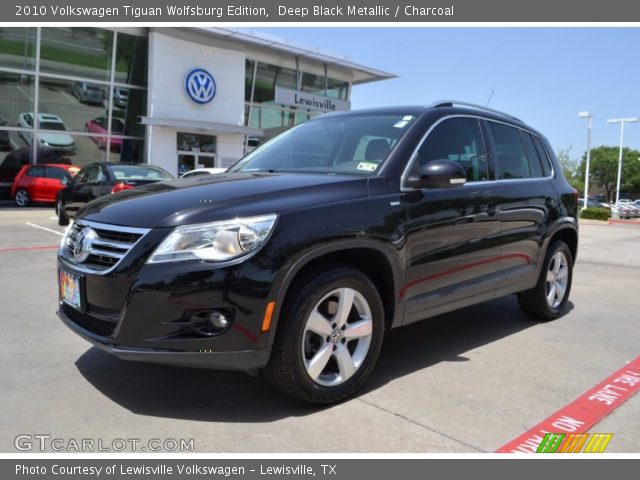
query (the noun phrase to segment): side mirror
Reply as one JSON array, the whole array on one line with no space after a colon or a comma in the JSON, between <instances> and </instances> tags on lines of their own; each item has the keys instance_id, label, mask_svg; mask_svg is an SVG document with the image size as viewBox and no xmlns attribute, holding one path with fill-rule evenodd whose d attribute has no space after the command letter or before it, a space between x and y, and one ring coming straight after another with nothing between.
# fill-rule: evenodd
<instances>
[{"instance_id":1,"label":"side mirror","mask_svg":"<svg viewBox=\"0 0 640 480\"><path fill-rule=\"evenodd\" d=\"M60 178L60 183L64 186L68 185L70 182L70 177L66 176L61 179Z\"/></svg>"},{"instance_id":2,"label":"side mirror","mask_svg":"<svg viewBox=\"0 0 640 480\"><path fill-rule=\"evenodd\" d=\"M417 176L411 176L408 180L408 186L412 188L427 188L431 189L438 188L453 188L463 186L466 182L466 170L457 162L445 159L437 159L421 166Z\"/></svg>"}]
</instances>

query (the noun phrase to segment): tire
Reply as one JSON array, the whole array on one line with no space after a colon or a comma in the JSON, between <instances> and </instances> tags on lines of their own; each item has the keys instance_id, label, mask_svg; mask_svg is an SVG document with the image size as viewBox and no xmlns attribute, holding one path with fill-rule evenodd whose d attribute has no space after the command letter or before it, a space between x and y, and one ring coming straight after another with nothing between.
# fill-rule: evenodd
<instances>
[{"instance_id":1,"label":"tire","mask_svg":"<svg viewBox=\"0 0 640 480\"><path fill-rule=\"evenodd\" d=\"M373 370L381 348L384 332L384 311L380 296L371 280L361 272L349 266L335 264L321 270L312 271L300 278L287 295L269 362L262 373L269 382L294 400L311 404L327 404L337 402L350 396L360 388ZM340 302L346 300L350 304L347 314L340 314Z\"/></svg>"},{"instance_id":2,"label":"tire","mask_svg":"<svg viewBox=\"0 0 640 480\"><path fill-rule=\"evenodd\" d=\"M27 190L23 188L21 188L17 190L17 191L14 198L16 203L19 207L28 207L31 202L30 196Z\"/></svg>"},{"instance_id":3,"label":"tire","mask_svg":"<svg viewBox=\"0 0 640 480\"><path fill-rule=\"evenodd\" d=\"M547 250L539 278L535 287L531 290L518 293L518 301L521 309L526 315L535 320L544 321L556 319L563 314L570 294L573 272L573 259L567 244L561 241L554 241Z\"/></svg>"},{"instance_id":4,"label":"tire","mask_svg":"<svg viewBox=\"0 0 640 480\"><path fill-rule=\"evenodd\" d=\"M56 201L55 208L58 219L58 225L63 226L65 226L69 224L69 220L64 211L64 206L61 200L59 199L57 200Z\"/></svg>"}]
</instances>

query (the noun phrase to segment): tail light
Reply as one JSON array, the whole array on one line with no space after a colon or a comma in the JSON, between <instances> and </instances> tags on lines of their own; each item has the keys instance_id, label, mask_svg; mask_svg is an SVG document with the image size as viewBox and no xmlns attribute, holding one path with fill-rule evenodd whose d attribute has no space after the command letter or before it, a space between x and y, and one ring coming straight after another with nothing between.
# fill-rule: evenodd
<instances>
[{"instance_id":1,"label":"tail light","mask_svg":"<svg viewBox=\"0 0 640 480\"><path fill-rule=\"evenodd\" d=\"M124 182L119 182L112 187L111 193L115 193L126 190L133 189L134 187Z\"/></svg>"}]
</instances>

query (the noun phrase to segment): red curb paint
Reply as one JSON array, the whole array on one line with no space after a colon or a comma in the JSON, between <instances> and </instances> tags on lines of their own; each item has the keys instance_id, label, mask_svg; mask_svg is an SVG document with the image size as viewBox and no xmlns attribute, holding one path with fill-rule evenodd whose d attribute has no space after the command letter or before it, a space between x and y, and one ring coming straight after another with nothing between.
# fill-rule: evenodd
<instances>
[{"instance_id":1,"label":"red curb paint","mask_svg":"<svg viewBox=\"0 0 640 480\"><path fill-rule=\"evenodd\" d=\"M640 226L640 222L632 220L616 219L609 219L608 222L609 225L616 224L622 224L635 225Z\"/></svg>"},{"instance_id":2,"label":"red curb paint","mask_svg":"<svg viewBox=\"0 0 640 480\"><path fill-rule=\"evenodd\" d=\"M640 390L640 356L632 361L597 385L526 432L499 448L495 453L535 453L546 433L584 433L630 398Z\"/></svg>"},{"instance_id":3,"label":"red curb paint","mask_svg":"<svg viewBox=\"0 0 640 480\"><path fill-rule=\"evenodd\" d=\"M0 253L7 253L25 251L49 250L54 250L59 248L59 245L53 245L51 246L45 246L23 247L16 247L4 248L0 248Z\"/></svg>"}]
</instances>

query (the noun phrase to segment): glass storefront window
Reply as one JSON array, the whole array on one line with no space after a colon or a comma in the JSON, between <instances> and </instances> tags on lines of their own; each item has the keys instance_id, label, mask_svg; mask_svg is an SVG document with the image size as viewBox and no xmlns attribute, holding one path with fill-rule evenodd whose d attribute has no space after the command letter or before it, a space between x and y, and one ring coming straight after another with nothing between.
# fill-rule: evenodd
<instances>
[{"instance_id":1,"label":"glass storefront window","mask_svg":"<svg viewBox=\"0 0 640 480\"><path fill-rule=\"evenodd\" d=\"M345 81L328 78L327 81L327 89L326 96L343 100L347 100L348 88L349 84Z\"/></svg>"},{"instance_id":2,"label":"glass storefront window","mask_svg":"<svg viewBox=\"0 0 640 480\"><path fill-rule=\"evenodd\" d=\"M121 119L124 123L124 135L131 136L144 136L144 126L140 124L140 116L146 115L147 105L147 92L144 90L115 86L113 89L113 102L112 117Z\"/></svg>"},{"instance_id":3,"label":"glass storefront window","mask_svg":"<svg viewBox=\"0 0 640 480\"><path fill-rule=\"evenodd\" d=\"M216 153L216 137L211 135L197 134L178 132L177 135L177 151L196 151L206 153Z\"/></svg>"},{"instance_id":4,"label":"glass storefront window","mask_svg":"<svg viewBox=\"0 0 640 480\"><path fill-rule=\"evenodd\" d=\"M254 106L252 110L250 127L264 130L265 138L269 138L282 131L294 125L295 110L284 109L264 106Z\"/></svg>"},{"instance_id":5,"label":"glass storefront window","mask_svg":"<svg viewBox=\"0 0 640 480\"><path fill-rule=\"evenodd\" d=\"M106 81L110 80L110 74L113 40L113 32L97 28L42 28L41 39L40 72L74 76Z\"/></svg>"},{"instance_id":6,"label":"glass storefront window","mask_svg":"<svg viewBox=\"0 0 640 480\"><path fill-rule=\"evenodd\" d=\"M322 75L317 75L306 72L303 72L302 79L302 91L307 92L313 93L319 95L325 95L325 77Z\"/></svg>"},{"instance_id":7,"label":"glass storefront window","mask_svg":"<svg viewBox=\"0 0 640 480\"><path fill-rule=\"evenodd\" d=\"M258 62L255 84L254 99L254 103L273 103L275 96L275 86L296 90L297 88L297 75L295 70L291 69Z\"/></svg>"},{"instance_id":8,"label":"glass storefront window","mask_svg":"<svg viewBox=\"0 0 640 480\"><path fill-rule=\"evenodd\" d=\"M87 122L99 116L106 116L107 112L106 106L108 102L108 86L82 81L65 80L41 76L39 87L39 112L46 112L57 116L65 123L67 130L79 132L87 130Z\"/></svg>"},{"instance_id":9,"label":"glass storefront window","mask_svg":"<svg viewBox=\"0 0 640 480\"><path fill-rule=\"evenodd\" d=\"M120 142L120 146L119 150L113 149L108 156L108 161L115 162L140 163L144 163L144 141L139 139L129 139L117 137L112 137L112 142Z\"/></svg>"},{"instance_id":10,"label":"glass storefront window","mask_svg":"<svg viewBox=\"0 0 640 480\"><path fill-rule=\"evenodd\" d=\"M78 135L73 135L66 132L39 132L38 137L38 142L41 147L48 150L52 150L65 157L74 165L83 166L95 162L107 161L105 151L100 144L98 137L89 137Z\"/></svg>"},{"instance_id":11,"label":"glass storefront window","mask_svg":"<svg viewBox=\"0 0 640 480\"><path fill-rule=\"evenodd\" d=\"M115 82L141 86L145 86L147 79L147 63L148 41L146 38L130 35L122 33L118 33L116 43L116 53Z\"/></svg>"},{"instance_id":12,"label":"glass storefront window","mask_svg":"<svg viewBox=\"0 0 640 480\"><path fill-rule=\"evenodd\" d=\"M245 101L250 102L251 100L251 94L253 83L253 76L255 61L247 59L245 63Z\"/></svg>"},{"instance_id":13,"label":"glass storefront window","mask_svg":"<svg viewBox=\"0 0 640 480\"><path fill-rule=\"evenodd\" d=\"M12 68L24 70L35 70L36 36L36 28L13 28L0 28L0 65L4 68Z\"/></svg>"},{"instance_id":14,"label":"glass storefront window","mask_svg":"<svg viewBox=\"0 0 640 480\"><path fill-rule=\"evenodd\" d=\"M34 107L33 103L34 93L34 77L30 75L4 72L0 72L0 126L18 126L18 118L20 113L27 112L33 112Z\"/></svg>"}]
</instances>

